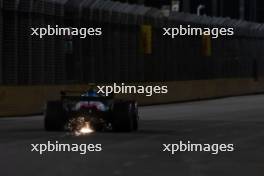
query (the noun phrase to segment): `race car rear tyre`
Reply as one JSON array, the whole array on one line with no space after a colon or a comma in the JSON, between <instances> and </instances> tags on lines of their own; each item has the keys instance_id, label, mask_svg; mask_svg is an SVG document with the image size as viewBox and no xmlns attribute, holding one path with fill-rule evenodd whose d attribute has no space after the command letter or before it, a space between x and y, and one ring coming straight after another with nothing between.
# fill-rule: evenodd
<instances>
[{"instance_id":1,"label":"race car rear tyre","mask_svg":"<svg viewBox=\"0 0 264 176\"><path fill-rule=\"evenodd\" d=\"M60 101L49 101L48 103L47 101L46 107L44 121L44 126L46 131L61 131L65 128L64 127L63 112L62 102Z\"/></svg>"},{"instance_id":2,"label":"race car rear tyre","mask_svg":"<svg viewBox=\"0 0 264 176\"><path fill-rule=\"evenodd\" d=\"M133 128L134 124L133 105L131 102L119 102L114 104L113 116L114 120L113 125L113 130L117 132L129 132L133 131L134 127Z\"/></svg>"}]
</instances>

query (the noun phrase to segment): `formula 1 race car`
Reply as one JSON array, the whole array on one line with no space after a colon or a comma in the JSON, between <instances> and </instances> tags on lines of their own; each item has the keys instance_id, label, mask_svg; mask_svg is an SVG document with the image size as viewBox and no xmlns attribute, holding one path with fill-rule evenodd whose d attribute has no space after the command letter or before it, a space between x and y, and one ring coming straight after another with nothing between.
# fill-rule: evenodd
<instances>
[{"instance_id":1,"label":"formula 1 race car","mask_svg":"<svg viewBox=\"0 0 264 176\"><path fill-rule=\"evenodd\" d=\"M108 96L100 95L95 92L89 92L84 93L69 91L61 91L61 99L56 101L48 101L46 105L44 121L45 130L50 131L61 131L66 130L77 131L81 129L83 125L89 123L90 128L94 131L108 131L125 132L138 131L138 121L139 119L137 102L124 100L116 99L112 96Z\"/></svg>"}]
</instances>

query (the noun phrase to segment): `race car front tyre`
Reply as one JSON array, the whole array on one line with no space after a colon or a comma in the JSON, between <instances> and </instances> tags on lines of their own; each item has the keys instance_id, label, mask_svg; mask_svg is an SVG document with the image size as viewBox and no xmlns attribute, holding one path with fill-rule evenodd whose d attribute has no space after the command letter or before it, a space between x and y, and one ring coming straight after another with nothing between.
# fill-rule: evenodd
<instances>
[{"instance_id":1,"label":"race car front tyre","mask_svg":"<svg viewBox=\"0 0 264 176\"><path fill-rule=\"evenodd\" d=\"M133 104L130 102L118 102L114 104L113 117L113 130L117 132L129 132L133 131L134 127L134 121L133 108Z\"/></svg>"},{"instance_id":2,"label":"race car front tyre","mask_svg":"<svg viewBox=\"0 0 264 176\"><path fill-rule=\"evenodd\" d=\"M63 112L62 102L60 101L49 101L48 103L47 101L46 107L44 121L44 126L46 131L61 131L65 128L64 127Z\"/></svg>"}]
</instances>

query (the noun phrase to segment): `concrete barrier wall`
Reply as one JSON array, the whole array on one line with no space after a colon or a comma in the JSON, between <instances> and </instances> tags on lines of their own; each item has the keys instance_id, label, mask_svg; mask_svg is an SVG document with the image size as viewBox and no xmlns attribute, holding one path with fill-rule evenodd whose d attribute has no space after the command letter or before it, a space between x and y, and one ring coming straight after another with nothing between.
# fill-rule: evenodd
<instances>
[{"instance_id":1,"label":"concrete barrier wall","mask_svg":"<svg viewBox=\"0 0 264 176\"><path fill-rule=\"evenodd\" d=\"M186 81L180 81L160 83L141 83L138 85L167 85L169 90L168 94L156 95L149 97L142 95L117 95L117 97L124 98L134 99L138 101L141 105L158 104L177 102L184 101L205 99L239 95L254 93L260 93L264 92L264 80L256 81L252 79L220 79L216 80L208 80ZM34 114L42 112L46 101L58 99L60 96L60 90L78 90L83 91L88 89L89 85L65 85L57 86L59 85L53 86L0 86L0 116L17 116Z\"/></svg>"}]
</instances>

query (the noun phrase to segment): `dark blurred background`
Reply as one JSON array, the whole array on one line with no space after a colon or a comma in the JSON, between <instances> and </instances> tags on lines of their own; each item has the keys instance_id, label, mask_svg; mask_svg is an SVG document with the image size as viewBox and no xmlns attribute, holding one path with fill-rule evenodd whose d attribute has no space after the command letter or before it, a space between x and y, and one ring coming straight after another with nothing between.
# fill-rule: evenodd
<instances>
[{"instance_id":1,"label":"dark blurred background","mask_svg":"<svg viewBox=\"0 0 264 176\"><path fill-rule=\"evenodd\" d=\"M110 82L144 82L200 80L231 78L253 78L257 80L264 76L263 42L264 38L264 25L251 23L247 21L262 22L264 18L261 12L263 2L259 0L239 0L227 1L213 0L209 1L203 0L119 0L122 2L105 0L0 0L0 47L0 84L9 85L73 84L95 82L101 83ZM192 26L231 27L235 29L235 35L227 38L222 37L217 40L211 40L198 37L180 37L173 40L162 36L162 28L168 26L175 26L179 24L192 24ZM79 28L102 27L105 34L101 37L88 37L84 40L77 37L64 37L58 36L41 39L30 35L30 28L56 24L63 27L71 26Z\"/></svg>"},{"instance_id":2,"label":"dark blurred background","mask_svg":"<svg viewBox=\"0 0 264 176\"><path fill-rule=\"evenodd\" d=\"M179 10L183 12L197 13L197 9L199 5L204 5L204 7L202 11L202 13L207 15L209 16L228 17L236 19L241 19L258 22L263 22L264 20L264 15L263 11L264 1L262 0L230 0L232 1L224 0L169 0L114 0L116 1L133 3L142 4L149 6L160 8L165 5L169 5L170 6L175 3L179 3Z\"/></svg>"},{"instance_id":3,"label":"dark blurred background","mask_svg":"<svg viewBox=\"0 0 264 176\"><path fill-rule=\"evenodd\" d=\"M264 24L260 24L264 19L261 11L263 2L259 0L239 0L227 1L213 0L209 1L203 0L141 0L133 1L127 0L122 2L105 0L0 0L0 86L0 115L5 116L37 113L41 112L45 101L58 97L61 90L84 90L88 83L108 84L113 82L122 83L140 83L145 84L156 83L171 84L171 93L167 97L148 99L150 103L171 102L264 92ZM222 28L234 28L234 35L229 37L221 36L217 39L213 39L209 36L184 36L173 38L161 35L165 32L163 28L175 27L181 24L189 24L193 27ZM103 36L89 36L83 39L78 36L67 35L63 36L47 36L41 39L37 36L31 36L31 28L47 27L48 25L53 26L83 28L103 28ZM144 96L142 102L146 100Z\"/></svg>"}]
</instances>

